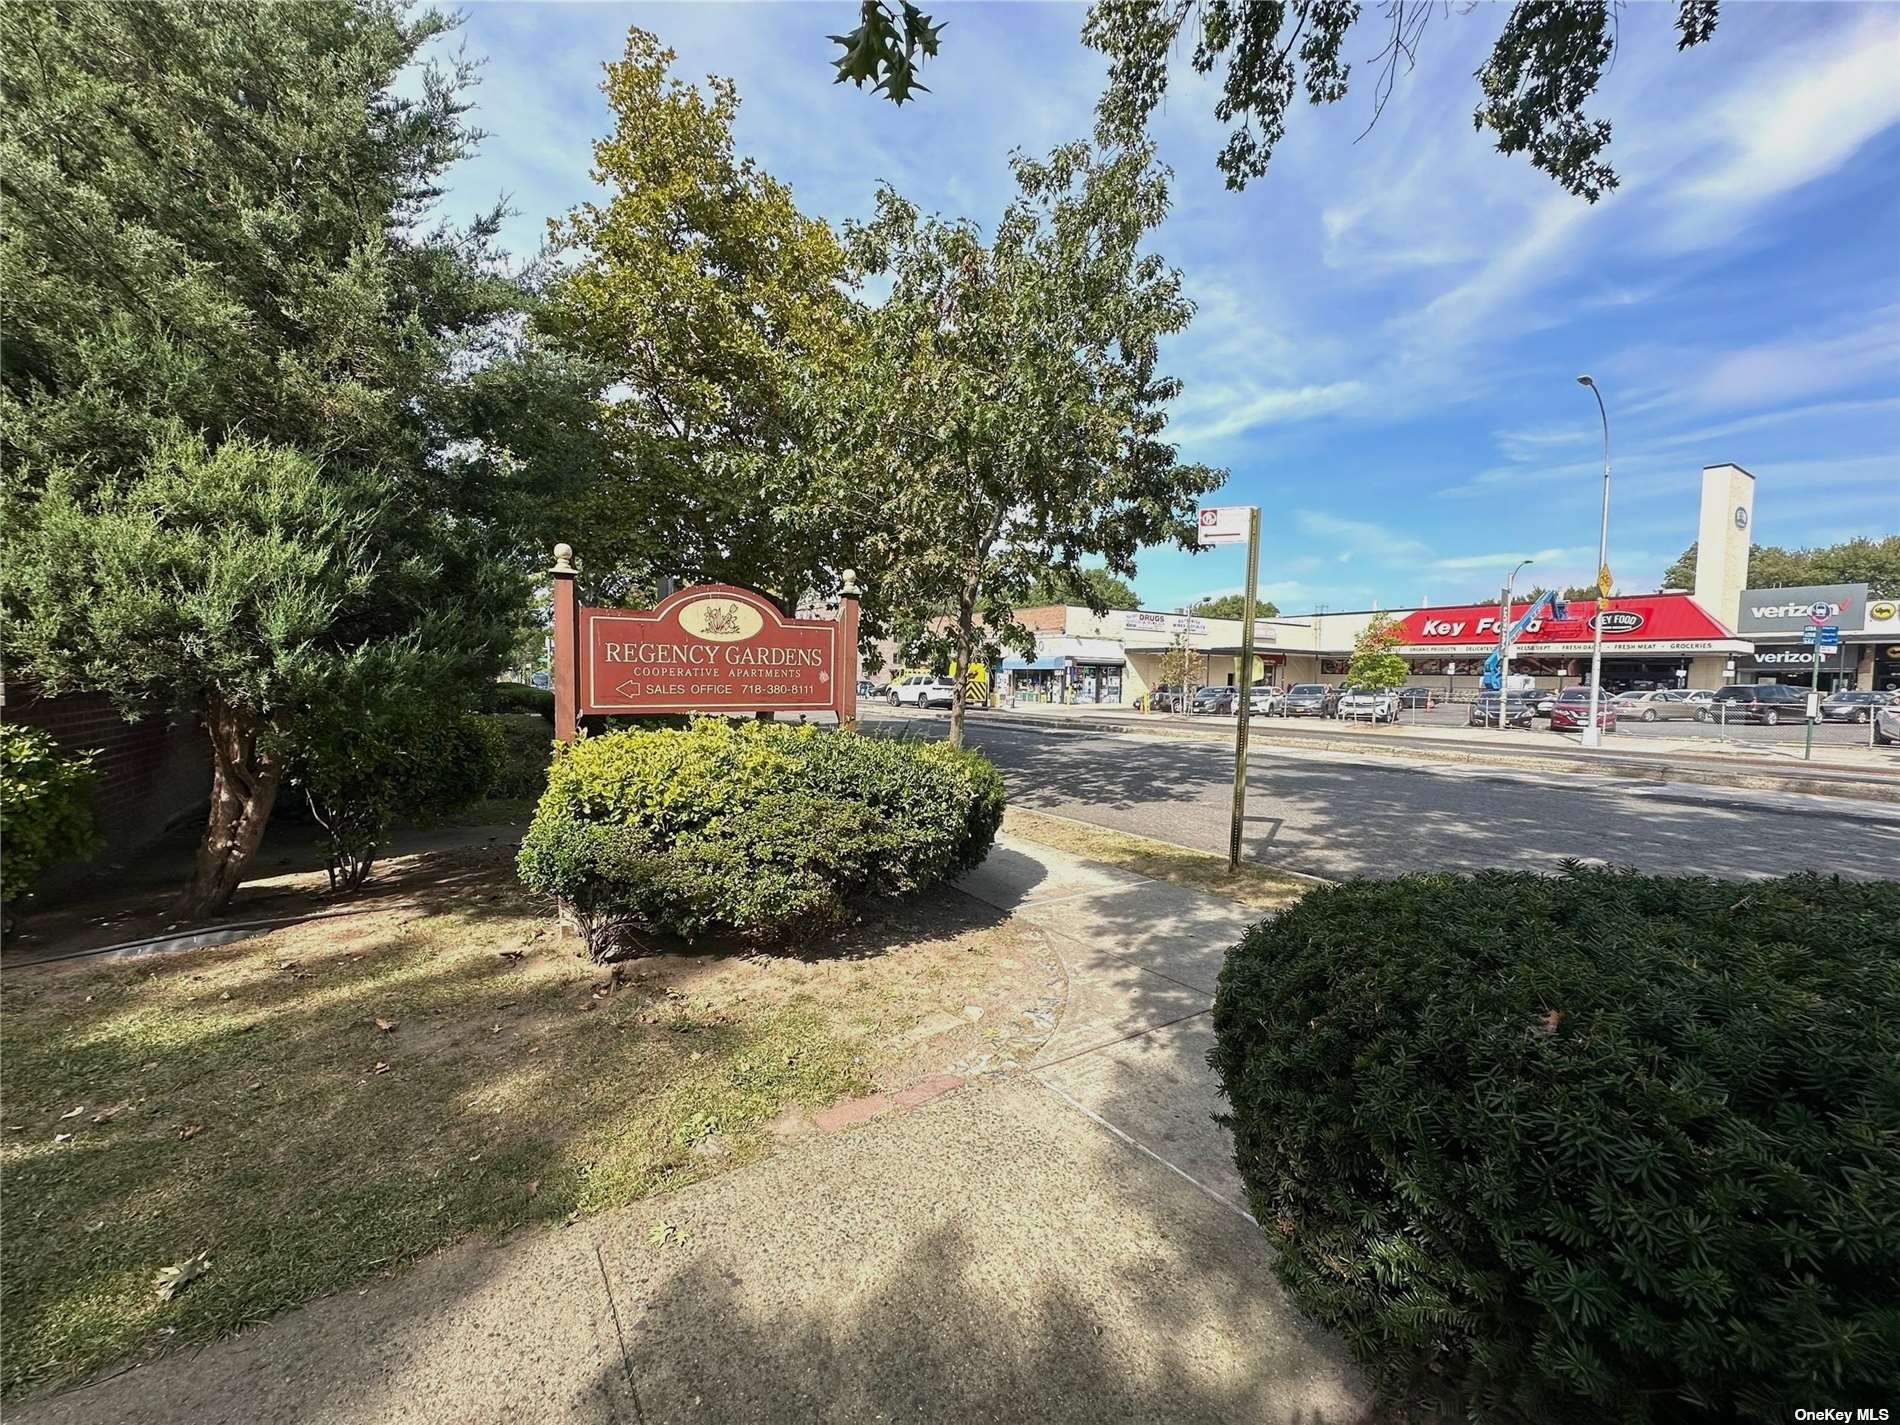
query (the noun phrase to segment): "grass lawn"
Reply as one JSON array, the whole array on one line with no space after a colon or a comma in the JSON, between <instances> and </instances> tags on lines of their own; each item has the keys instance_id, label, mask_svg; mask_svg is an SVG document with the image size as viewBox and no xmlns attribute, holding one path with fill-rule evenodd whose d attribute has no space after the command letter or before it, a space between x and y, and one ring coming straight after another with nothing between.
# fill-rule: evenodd
<instances>
[{"instance_id":1,"label":"grass lawn","mask_svg":"<svg viewBox=\"0 0 1900 1425\"><path fill-rule=\"evenodd\" d=\"M589 964L513 880L511 845L396 861L378 870L381 904L227 947L137 961L85 962L9 972L0 1009L5 1055L0 1141L7 1205L5 1391L9 1396L72 1380L118 1360L215 1337L332 1290L384 1273L459 1238L561 1221L689 1182L766 1152L788 1112L905 1081L997 1044L1049 990L1049 972L1031 935L953 892L880 913L812 955L654 955L611 971ZM210 1269L167 1300L154 1284L162 1268L204 1256Z\"/></svg>"},{"instance_id":2,"label":"grass lawn","mask_svg":"<svg viewBox=\"0 0 1900 1425\"><path fill-rule=\"evenodd\" d=\"M1004 832L1080 857L1224 897L1251 908L1278 910L1297 902L1314 882L1258 866L1243 865L1238 872L1229 873L1226 857L1069 819L1011 807L1005 813Z\"/></svg>"}]
</instances>

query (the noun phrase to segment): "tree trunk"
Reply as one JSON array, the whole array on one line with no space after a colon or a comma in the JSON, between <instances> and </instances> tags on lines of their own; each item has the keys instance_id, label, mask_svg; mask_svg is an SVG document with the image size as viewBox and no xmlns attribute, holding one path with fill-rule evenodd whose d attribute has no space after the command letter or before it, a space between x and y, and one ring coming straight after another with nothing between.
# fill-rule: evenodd
<instances>
[{"instance_id":1,"label":"tree trunk","mask_svg":"<svg viewBox=\"0 0 1900 1425\"><path fill-rule=\"evenodd\" d=\"M228 906L263 836L284 773L280 759L258 752L256 715L233 708L214 693L205 718L214 753L213 782L208 823L199 847L193 879L175 908L191 920L218 913Z\"/></svg>"}]
</instances>

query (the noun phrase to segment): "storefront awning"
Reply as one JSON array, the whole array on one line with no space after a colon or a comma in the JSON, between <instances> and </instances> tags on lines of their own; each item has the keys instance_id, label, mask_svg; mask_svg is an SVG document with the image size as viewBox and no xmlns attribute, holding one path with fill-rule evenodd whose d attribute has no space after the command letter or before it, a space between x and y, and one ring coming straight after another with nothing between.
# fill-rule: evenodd
<instances>
[{"instance_id":1,"label":"storefront awning","mask_svg":"<svg viewBox=\"0 0 1900 1425\"><path fill-rule=\"evenodd\" d=\"M1052 657L1058 660L1070 659L1080 664L1109 665L1121 665L1126 662L1123 646L1114 640L1065 636L1052 638L1038 642L1038 654L1040 658Z\"/></svg>"},{"instance_id":2,"label":"storefront awning","mask_svg":"<svg viewBox=\"0 0 1900 1425\"><path fill-rule=\"evenodd\" d=\"M1004 659L997 667L1002 671L1059 670L1064 667L1064 659L1057 657L1043 657L1034 659L1014 658Z\"/></svg>"}]
</instances>

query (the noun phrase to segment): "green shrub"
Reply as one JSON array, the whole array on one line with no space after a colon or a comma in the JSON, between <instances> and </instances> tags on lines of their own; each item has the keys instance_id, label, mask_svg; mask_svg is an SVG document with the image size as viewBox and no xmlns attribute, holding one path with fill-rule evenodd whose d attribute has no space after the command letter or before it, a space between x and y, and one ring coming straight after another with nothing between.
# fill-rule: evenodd
<instances>
[{"instance_id":1,"label":"green shrub","mask_svg":"<svg viewBox=\"0 0 1900 1425\"><path fill-rule=\"evenodd\" d=\"M1900 1396L1900 885L1801 877L1743 884L1567 866L1562 875L1431 875L1321 889L1250 931L1227 959L1214 1008L1214 1063L1230 1102L1236 1157L1255 1215L1279 1247L1278 1271L1308 1312L1341 1332L1389 1395L1494 1421L1789 1421L1796 1406L1892 1405Z\"/></svg>"},{"instance_id":2,"label":"green shrub","mask_svg":"<svg viewBox=\"0 0 1900 1425\"><path fill-rule=\"evenodd\" d=\"M496 771L485 795L489 797L516 800L539 797L545 790L549 765L552 759L553 737L550 723L537 716L517 712L480 715L476 720L485 729L491 744Z\"/></svg>"},{"instance_id":3,"label":"green shrub","mask_svg":"<svg viewBox=\"0 0 1900 1425\"><path fill-rule=\"evenodd\" d=\"M982 756L934 743L906 742L807 726L705 719L683 730L627 731L584 739L558 754L518 862L525 883L558 898L575 912L595 954L605 954L628 927L642 926L695 940L716 935L763 941L836 924L859 896L909 894L973 867L986 854L1002 817L1001 776Z\"/></svg>"},{"instance_id":4,"label":"green shrub","mask_svg":"<svg viewBox=\"0 0 1900 1425\"><path fill-rule=\"evenodd\" d=\"M289 781L300 789L327 838L328 866L332 888L351 889L361 885L397 823L428 825L487 795L502 769L503 735L480 715L445 712L431 699L367 699L349 719L328 717L307 720L290 765Z\"/></svg>"},{"instance_id":5,"label":"green shrub","mask_svg":"<svg viewBox=\"0 0 1900 1425\"><path fill-rule=\"evenodd\" d=\"M94 753L73 756L62 753L50 735L38 728L0 723L0 869L0 905L10 906L29 897L48 866L90 855L96 845L91 799Z\"/></svg>"},{"instance_id":6,"label":"green shrub","mask_svg":"<svg viewBox=\"0 0 1900 1425\"><path fill-rule=\"evenodd\" d=\"M498 682L484 685L480 701L480 711L493 714L514 713L538 715L551 724L555 714L554 693L550 690L537 688L527 684L508 682Z\"/></svg>"}]
</instances>

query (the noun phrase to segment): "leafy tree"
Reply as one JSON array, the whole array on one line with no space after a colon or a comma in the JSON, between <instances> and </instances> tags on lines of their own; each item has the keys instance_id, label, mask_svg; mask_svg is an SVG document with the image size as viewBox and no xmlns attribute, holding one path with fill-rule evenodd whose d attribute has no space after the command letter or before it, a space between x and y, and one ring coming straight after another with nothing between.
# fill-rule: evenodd
<instances>
[{"instance_id":1,"label":"leafy tree","mask_svg":"<svg viewBox=\"0 0 1900 1425\"><path fill-rule=\"evenodd\" d=\"M957 667L969 667L982 629L999 642L1027 650L1032 638L1014 617L1040 577L1078 578L1084 559L1099 560L1112 575L1130 577L1140 546L1191 537L1195 500L1222 480L1224 472L1182 463L1162 434L1179 382L1158 372L1158 342L1185 327L1192 313L1178 274L1142 245L1167 209L1166 177L1146 146L1106 153L1070 143L1041 161L1018 155L1013 164L1018 190L987 243L973 223L925 216L887 187L879 191L875 217L848 234L857 268L890 281L888 300L864 314L864 361L844 399L851 439L894 474L861 538L868 596L914 645L946 645ZM962 741L964 702L960 689L952 703L951 741Z\"/></svg>"},{"instance_id":2,"label":"leafy tree","mask_svg":"<svg viewBox=\"0 0 1900 1425\"><path fill-rule=\"evenodd\" d=\"M1409 677L1409 666L1402 656L1392 651L1402 640L1402 634L1389 615L1383 612L1375 614L1355 640L1354 651L1347 669L1346 682L1349 686L1375 691L1384 691L1402 687Z\"/></svg>"},{"instance_id":3,"label":"leafy tree","mask_svg":"<svg viewBox=\"0 0 1900 1425\"><path fill-rule=\"evenodd\" d=\"M1206 618L1238 619L1244 617L1244 593L1232 593L1198 601L1191 605L1189 613ZM1273 601L1259 598L1256 594L1256 617L1261 618L1278 617L1279 609Z\"/></svg>"},{"instance_id":4,"label":"leafy tree","mask_svg":"<svg viewBox=\"0 0 1900 1425\"><path fill-rule=\"evenodd\" d=\"M1560 598L1566 601L1575 600L1595 600L1600 592L1594 584L1584 585L1567 586L1561 593Z\"/></svg>"},{"instance_id":5,"label":"leafy tree","mask_svg":"<svg viewBox=\"0 0 1900 1425\"><path fill-rule=\"evenodd\" d=\"M9 225L0 271L9 298L0 371L0 449L6 465L5 645L16 667L51 691L96 689L132 712L156 704L203 716L215 755L210 817L183 910L200 915L228 904L261 837L290 755L311 729L317 693L347 678L393 697L433 695L493 673L524 603L524 583L508 564L523 461L478 452L462 417L463 373L499 358L522 295L490 250L497 215L461 232L427 225L440 173L469 149L463 68L426 70L420 97L399 97L395 83L451 22L363 0L279 6L66 4L0 9L0 79L7 114L0 154Z\"/></svg>"},{"instance_id":6,"label":"leafy tree","mask_svg":"<svg viewBox=\"0 0 1900 1425\"><path fill-rule=\"evenodd\" d=\"M897 9L881 0L861 0L859 26L848 34L828 37L845 51L835 62L837 84L849 80L861 89L868 80L876 80L872 91L882 92L899 107L914 91L929 92L915 77L919 57L934 57L938 51L938 37L945 25L936 25L910 0L900 0Z\"/></svg>"},{"instance_id":7,"label":"leafy tree","mask_svg":"<svg viewBox=\"0 0 1900 1425\"><path fill-rule=\"evenodd\" d=\"M1755 546L1750 551L1747 579L1749 587L1761 588L1840 583L1867 583L1873 596L1884 598L1900 597L1900 534L1875 539L1860 537L1829 546L1789 549L1772 546ZM1693 543L1663 572L1663 587L1694 589L1697 545Z\"/></svg>"},{"instance_id":8,"label":"leafy tree","mask_svg":"<svg viewBox=\"0 0 1900 1425\"><path fill-rule=\"evenodd\" d=\"M1083 40L1109 58L1109 83L1100 105L1101 119L1117 134L1139 130L1166 95L1170 60L1183 39L1192 45L1192 66L1204 75L1225 67L1215 117L1232 128L1217 163L1233 190L1264 174L1298 91L1312 104L1335 103L1348 92L1350 67L1341 52L1362 11L1354 0L1095 0L1084 26ZM1616 50L1616 8L1607 0L1518 0L1478 78L1482 98L1473 115L1476 128L1492 130L1501 153L1527 152L1532 162L1572 193L1594 202L1619 181L1602 155L1610 140L1611 124L1584 112ZM1375 62L1373 122L1389 99L1401 67L1409 68L1436 6L1416 0L1393 0L1382 9L1387 39ZM1715 31L1718 0L1679 0L1676 21L1680 49L1705 42Z\"/></svg>"},{"instance_id":9,"label":"leafy tree","mask_svg":"<svg viewBox=\"0 0 1900 1425\"><path fill-rule=\"evenodd\" d=\"M1185 695L1205 683L1207 675L1207 655L1190 647L1185 638L1180 636L1164 653L1159 665L1159 683Z\"/></svg>"},{"instance_id":10,"label":"leafy tree","mask_svg":"<svg viewBox=\"0 0 1900 1425\"><path fill-rule=\"evenodd\" d=\"M809 587L836 587L835 571L854 564L852 532L836 518L846 461L831 458L826 436L836 415L824 396L846 378L851 309L844 253L828 225L800 214L787 187L735 153L731 131L739 100L730 80L709 77L704 92L669 75L676 55L636 27L603 84L615 117L614 132L594 144L595 173L606 192L550 225L556 241L575 262L551 287L535 326L552 351L595 373L601 385L583 418L598 429L596 477L571 518L586 531L585 568L620 588L674 578L726 580L766 588L789 609Z\"/></svg>"},{"instance_id":11,"label":"leafy tree","mask_svg":"<svg viewBox=\"0 0 1900 1425\"><path fill-rule=\"evenodd\" d=\"M1046 572L1037 577L1024 601L1027 605L1050 604L1084 604L1099 613L1114 610L1134 610L1139 608L1139 600L1131 585L1100 568L1081 569L1073 579Z\"/></svg>"}]
</instances>

